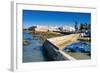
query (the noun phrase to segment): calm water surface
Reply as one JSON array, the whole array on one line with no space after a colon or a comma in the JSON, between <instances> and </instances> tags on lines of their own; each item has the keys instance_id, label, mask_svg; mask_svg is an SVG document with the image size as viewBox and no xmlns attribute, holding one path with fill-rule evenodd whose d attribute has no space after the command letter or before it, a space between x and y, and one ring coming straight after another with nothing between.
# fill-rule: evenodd
<instances>
[{"instance_id":1,"label":"calm water surface","mask_svg":"<svg viewBox=\"0 0 100 73\"><path fill-rule=\"evenodd\" d=\"M31 42L31 44L24 46L23 47L23 62L33 62L46 61L47 59L44 54L43 47L42 46L44 41L42 40L32 40L32 39L34 35L27 33L29 32L24 32L23 35L23 39Z\"/></svg>"}]
</instances>

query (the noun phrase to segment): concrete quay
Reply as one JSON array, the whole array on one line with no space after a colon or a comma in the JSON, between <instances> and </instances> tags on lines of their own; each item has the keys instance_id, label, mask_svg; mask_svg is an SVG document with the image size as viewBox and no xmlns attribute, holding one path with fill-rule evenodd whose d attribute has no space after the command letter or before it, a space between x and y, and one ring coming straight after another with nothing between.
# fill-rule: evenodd
<instances>
[{"instance_id":1,"label":"concrete quay","mask_svg":"<svg viewBox=\"0 0 100 73\"><path fill-rule=\"evenodd\" d=\"M65 47L70 44L78 41L76 40L79 38L80 34L70 34L72 35L68 35L60 37L52 38L51 38L47 40L56 46L61 50L65 48L63 47Z\"/></svg>"},{"instance_id":2,"label":"concrete quay","mask_svg":"<svg viewBox=\"0 0 100 73\"><path fill-rule=\"evenodd\" d=\"M76 59L69 55L64 52L63 49L64 47L74 42L76 42L79 36L79 34L70 34L72 35L67 35L65 36L52 38L48 39L44 42L43 47L44 47L48 57L53 60L55 61L66 60L76 60Z\"/></svg>"}]
</instances>

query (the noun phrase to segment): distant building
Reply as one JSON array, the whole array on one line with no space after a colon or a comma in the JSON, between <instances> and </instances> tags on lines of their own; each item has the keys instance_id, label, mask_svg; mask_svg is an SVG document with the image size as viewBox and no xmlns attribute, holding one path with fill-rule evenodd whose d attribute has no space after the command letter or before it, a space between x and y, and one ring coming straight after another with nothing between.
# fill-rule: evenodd
<instances>
[{"instance_id":1,"label":"distant building","mask_svg":"<svg viewBox=\"0 0 100 73\"><path fill-rule=\"evenodd\" d=\"M75 29L76 28L69 26L65 26L64 25L63 30L67 32L72 32L73 31L74 33Z\"/></svg>"},{"instance_id":2,"label":"distant building","mask_svg":"<svg viewBox=\"0 0 100 73\"><path fill-rule=\"evenodd\" d=\"M35 31L39 31L44 32L50 31L49 30L47 26L43 26L37 25L37 28L35 28Z\"/></svg>"},{"instance_id":3,"label":"distant building","mask_svg":"<svg viewBox=\"0 0 100 73\"><path fill-rule=\"evenodd\" d=\"M56 27L49 27L49 31L61 31L57 28L59 27L54 26Z\"/></svg>"},{"instance_id":4,"label":"distant building","mask_svg":"<svg viewBox=\"0 0 100 73\"><path fill-rule=\"evenodd\" d=\"M39 25L35 25L37 26L33 26L28 29L31 30L44 32L48 32L49 31L54 32L52 31L57 31L60 32L58 31L66 32L70 32L75 31L75 28L70 26L65 26L61 27L55 26L49 26ZM61 28L61 29L60 30L60 28Z\"/></svg>"}]
</instances>

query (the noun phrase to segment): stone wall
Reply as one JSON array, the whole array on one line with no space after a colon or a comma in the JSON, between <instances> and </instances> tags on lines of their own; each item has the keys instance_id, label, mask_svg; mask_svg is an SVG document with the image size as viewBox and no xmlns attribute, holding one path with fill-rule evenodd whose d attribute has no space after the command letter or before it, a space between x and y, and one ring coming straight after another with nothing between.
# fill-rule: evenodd
<instances>
[{"instance_id":1,"label":"stone wall","mask_svg":"<svg viewBox=\"0 0 100 73\"><path fill-rule=\"evenodd\" d=\"M47 40L46 40L43 45L44 48L47 56L52 60L56 61L65 60L70 60L60 52L58 47L57 47Z\"/></svg>"}]
</instances>

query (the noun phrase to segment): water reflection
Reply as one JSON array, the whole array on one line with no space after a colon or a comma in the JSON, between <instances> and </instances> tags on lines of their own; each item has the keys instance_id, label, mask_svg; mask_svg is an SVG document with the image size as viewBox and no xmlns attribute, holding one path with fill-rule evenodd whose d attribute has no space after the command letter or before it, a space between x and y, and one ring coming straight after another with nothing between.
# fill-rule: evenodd
<instances>
[{"instance_id":1,"label":"water reflection","mask_svg":"<svg viewBox=\"0 0 100 73\"><path fill-rule=\"evenodd\" d=\"M45 61L46 59L45 55L44 57L43 47L42 46L44 42L43 40L35 40L31 39L33 38L33 35L28 33L29 32L24 32L23 35L23 40L31 41L31 43L27 45L23 45L23 62L32 62ZM36 36L37 36L37 35L36 34ZM39 35L38 34L38 36L39 36Z\"/></svg>"}]
</instances>

